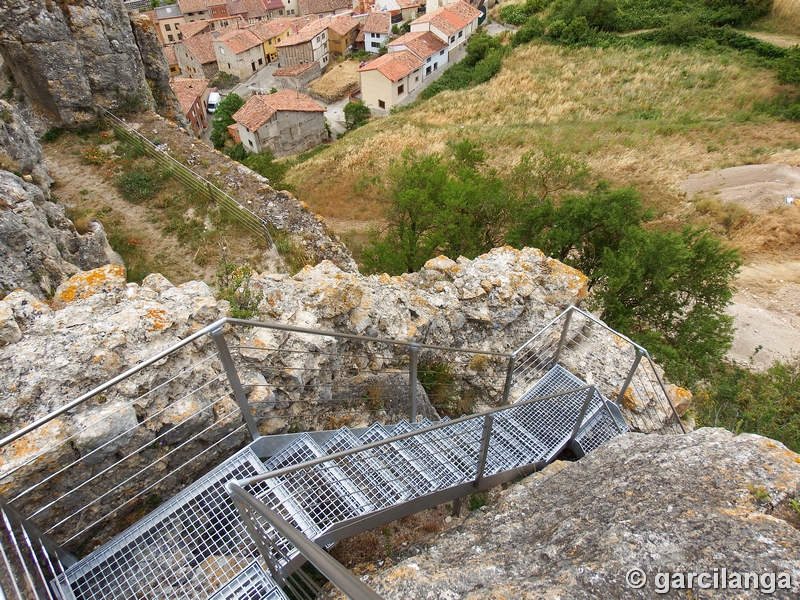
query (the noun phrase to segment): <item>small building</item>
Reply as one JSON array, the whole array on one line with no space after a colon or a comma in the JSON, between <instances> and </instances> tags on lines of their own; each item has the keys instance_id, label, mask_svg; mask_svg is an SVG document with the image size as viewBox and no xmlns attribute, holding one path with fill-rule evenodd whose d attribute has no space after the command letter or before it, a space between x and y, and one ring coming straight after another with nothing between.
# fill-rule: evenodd
<instances>
[{"instance_id":1,"label":"small building","mask_svg":"<svg viewBox=\"0 0 800 600\"><path fill-rule=\"evenodd\" d=\"M226 18L228 17L227 8L227 0L208 0L207 5L210 15L210 19Z\"/></svg>"},{"instance_id":2,"label":"small building","mask_svg":"<svg viewBox=\"0 0 800 600\"><path fill-rule=\"evenodd\" d=\"M207 112L207 102L209 91L208 87L209 79L203 79L177 78L172 78L169 83L179 102L183 112L189 122L194 134L199 136L208 125L206 116Z\"/></svg>"},{"instance_id":3,"label":"small building","mask_svg":"<svg viewBox=\"0 0 800 600\"><path fill-rule=\"evenodd\" d=\"M410 50L401 50L394 52L390 52L373 60L359 68L363 102L371 107L387 110L398 104L420 85L422 78L422 69L425 63Z\"/></svg>"},{"instance_id":4,"label":"small building","mask_svg":"<svg viewBox=\"0 0 800 600\"><path fill-rule=\"evenodd\" d=\"M268 19L268 13L264 5L261 0L228 0L227 5L228 17L238 17L244 19L247 23L252 24L264 21Z\"/></svg>"},{"instance_id":5,"label":"small building","mask_svg":"<svg viewBox=\"0 0 800 600\"><path fill-rule=\"evenodd\" d=\"M271 20L259 23L247 27L248 30L253 32L263 42L263 51L268 63L274 61L278 60L277 43L291 36L292 30L291 24L287 21L283 20Z\"/></svg>"},{"instance_id":6,"label":"small building","mask_svg":"<svg viewBox=\"0 0 800 600\"><path fill-rule=\"evenodd\" d=\"M319 145L328 139L324 116L325 108L306 95L292 90L283 90L272 94L251 96L247 101L233 116L242 143L247 150L256 153L270 148L277 157L299 153Z\"/></svg>"},{"instance_id":7,"label":"small building","mask_svg":"<svg viewBox=\"0 0 800 600\"><path fill-rule=\"evenodd\" d=\"M177 25L179 31L183 41L201 33L208 33L212 30L208 20L203 20L201 21L194 21L190 23L182 23Z\"/></svg>"},{"instance_id":8,"label":"small building","mask_svg":"<svg viewBox=\"0 0 800 600\"><path fill-rule=\"evenodd\" d=\"M272 20L284 18L286 15L285 8L284 4L282 0L264 0L264 6L268 16L268 19Z\"/></svg>"},{"instance_id":9,"label":"small building","mask_svg":"<svg viewBox=\"0 0 800 600\"><path fill-rule=\"evenodd\" d=\"M328 19L313 19L295 34L276 44L280 66L285 67L298 65L310 62L318 62L322 69L328 66L329 59L328 32Z\"/></svg>"},{"instance_id":10,"label":"small building","mask_svg":"<svg viewBox=\"0 0 800 600\"><path fill-rule=\"evenodd\" d=\"M178 4L184 16L185 23L208 19L211 16L205 0L178 0Z\"/></svg>"},{"instance_id":11,"label":"small building","mask_svg":"<svg viewBox=\"0 0 800 600\"><path fill-rule=\"evenodd\" d=\"M385 45L391 32L391 15L387 12L380 12L374 11L369 13L362 28L364 39L364 49L374 54L378 54L381 47Z\"/></svg>"},{"instance_id":12,"label":"small building","mask_svg":"<svg viewBox=\"0 0 800 600\"><path fill-rule=\"evenodd\" d=\"M262 40L251 31L247 29L231 28L215 35L219 35L212 40L219 70L235 75L244 81L252 74L267 65Z\"/></svg>"},{"instance_id":13,"label":"small building","mask_svg":"<svg viewBox=\"0 0 800 600\"><path fill-rule=\"evenodd\" d=\"M274 70L273 77L277 82L281 89L285 89L297 91L306 94L308 93L308 84L321 76L322 72L318 62L311 62L290 67L284 67Z\"/></svg>"},{"instance_id":14,"label":"small building","mask_svg":"<svg viewBox=\"0 0 800 600\"><path fill-rule=\"evenodd\" d=\"M329 50L332 58L336 58L347 55L354 50L356 45L356 39L360 31L361 24L350 15L341 15L330 18L328 29L329 43Z\"/></svg>"},{"instance_id":15,"label":"small building","mask_svg":"<svg viewBox=\"0 0 800 600\"><path fill-rule=\"evenodd\" d=\"M180 66L178 62L176 53L175 46L165 46L163 50L168 66L169 70L169 77L175 77L181 74Z\"/></svg>"},{"instance_id":16,"label":"small building","mask_svg":"<svg viewBox=\"0 0 800 600\"><path fill-rule=\"evenodd\" d=\"M447 64L449 57L447 43L429 31L408 33L389 43L387 47L390 53L406 50L410 51L425 63L422 73L422 82L440 68Z\"/></svg>"},{"instance_id":17,"label":"small building","mask_svg":"<svg viewBox=\"0 0 800 600\"><path fill-rule=\"evenodd\" d=\"M175 45L175 51L182 76L190 78L201 78L212 79L218 71L217 57L213 45L214 38L211 33L202 33L183 40Z\"/></svg>"},{"instance_id":18,"label":"small building","mask_svg":"<svg viewBox=\"0 0 800 600\"><path fill-rule=\"evenodd\" d=\"M451 52L466 42L466 41L478 27L478 20L481 15L479 10L462 1L462 0L446 5L418 18L410 24L410 32L430 31L448 43L448 51Z\"/></svg>"},{"instance_id":19,"label":"small building","mask_svg":"<svg viewBox=\"0 0 800 600\"><path fill-rule=\"evenodd\" d=\"M184 16L178 4L162 6L155 8L157 28L162 45L167 45L177 43L181 39L178 25L184 23Z\"/></svg>"},{"instance_id":20,"label":"small building","mask_svg":"<svg viewBox=\"0 0 800 600\"><path fill-rule=\"evenodd\" d=\"M424 0L395 0L400 9L402 22L409 21L417 18L420 7L424 5Z\"/></svg>"},{"instance_id":21,"label":"small building","mask_svg":"<svg viewBox=\"0 0 800 600\"><path fill-rule=\"evenodd\" d=\"M352 13L352 0L298 0L298 4L301 16L313 16L320 17L333 16L346 13Z\"/></svg>"}]
</instances>

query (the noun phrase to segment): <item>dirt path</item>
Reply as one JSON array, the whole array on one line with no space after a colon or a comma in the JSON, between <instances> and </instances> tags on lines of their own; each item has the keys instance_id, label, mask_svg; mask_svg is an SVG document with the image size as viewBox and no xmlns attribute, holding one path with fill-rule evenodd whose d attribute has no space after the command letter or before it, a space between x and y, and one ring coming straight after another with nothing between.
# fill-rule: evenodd
<instances>
[{"instance_id":1,"label":"dirt path","mask_svg":"<svg viewBox=\"0 0 800 600\"><path fill-rule=\"evenodd\" d=\"M790 48L796 45L800 44L800 36L795 36L783 34L777 34L758 32L745 32L750 36L782 48Z\"/></svg>"},{"instance_id":2,"label":"dirt path","mask_svg":"<svg viewBox=\"0 0 800 600\"><path fill-rule=\"evenodd\" d=\"M110 235L124 232L128 238L127 242L139 246L144 252L162 265L163 275L176 284L196 279L214 283L216 265L201 266L195 263L191 251L180 245L175 237L165 234L158 225L158 216L155 211L123 200L111 182L100 174L96 168L85 164L75 151L57 144L45 144L44 148L46 164L51 175L57 183L54 195L76 214L86 218L103 222Z\"/></svg>"}]
</instances>

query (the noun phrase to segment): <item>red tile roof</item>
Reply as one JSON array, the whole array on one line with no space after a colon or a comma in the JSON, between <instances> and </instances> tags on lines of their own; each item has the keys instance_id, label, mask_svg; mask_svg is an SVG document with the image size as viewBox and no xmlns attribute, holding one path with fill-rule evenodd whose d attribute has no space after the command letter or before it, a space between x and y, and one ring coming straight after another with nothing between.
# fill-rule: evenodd
<instances>
[{"instance_id":1,"label":"red tile roof","mask_svg":"<svg viewBox=\"0 0 800 600\"><path fill-rule=\"evenodd\" d=\"M391 30L391 18L389 12L382 12L374 11L369 13L363 27L363 31L369 33L380 33L388 35Z\"/></svg>"},{"instance_id":2,"label":"red tile roof","mask_svg":"<svg viewBox=\"0 0 800 600\"><path fill-rule=\"evenodd\" d=\"M415 32L407 33L386 45L390 49L394 47L404 46L421 59L425 59L448 47L448 44L429 31Z\"/></svg>"},{"instance_id":3,"label":"red tile roof","mask_svg":"<svg viewBox=\"0 0 800 600\"><path fill-rule=\"evenodd\" d=\"M397 5L402 9L418 7L425 3L421 0L396 0Z\"/></svg>"},{"instance_id":4,"label":"red tile roof","mask_svg":"<svg viewBox=\"0 0 800 600\"><path fill-rule=\"evenodd\" d=\"M273 77L294 77L319 64L315 61L301 64L294 66L278 68L273 73Z\"/></svg>"},{"instance_id":5,"label":"red tile roof","mask_svg":"<svg viewBox=\"0 0 800 600\"><path fill-rule=\"evenodd\" d=\"M168 65L177 65L178 63L176 54L174 46L165 46L163 50Z\"/></svg>"},{"instance_id":6,"label":"red tile roof","mask_svg":"<svg viewBox=\"0 0 800 600\"><path fill-rule=\"evenodd\" d=\"M261 0L228 0L227 5L227 12L229 16L240 15L245 16L248 18L262 18L267 16L266 10Z\"/></svg>"},{"instance_id":7,"label":"red tile roof","mask_svg":"<svg viewBox=\"0 0 800 600\"><path fill-rule=\"evenodd\" d=\"M188 39L184 39L181 43L187 48L197 61L204 65L212 62L216 62L216 56L213 45L214 36L210 33L203 33Z\"/></svg>"},{"instance_id":8,"label":"red tile roof","mask_svg":"<svg viewBox=\"0 0 800 600\"><path fill-rule=\"evenodd\" d=\"M202 96L209 82L208 79L171 78L169 83L180 103L184 114L188 114L198 97Z\"/></svg>"},{"instance_id":9,"label":"red tile roof","mask_svg":"<svg viewBox=\"0 0 800 600\"><path fill-rule=\"evenodd\" d=\"M444 6L436 10L420 17L411 23L430 23L447 35L451 35L464 28L471 22L478 18L481 12L461 0Z\"/></svg>"},{"instance_id":10,"label":"red tile roof","mask_svg":"<svg viewBox=\"0 0 800 600\"><path fill-rule=\"evenodd\" d=\"M340 36L344 36L351 32L355 28L359 27L361 23L349 15L339 15L330 19L329 24L329 28Z\"/></svg>"},{"instance_id":11,"label":"red tile roof","mask_svg":"<svg viewBox=\"0 0 800 600\"><path fill-rule=\"evenodd\" d=\"M296 35L287 38L277 43L275 47L288 47L308 42L319 34L327 29L329 23L328 19L312 19L307 25L298 31Z\"/></svg>"},{"instance_id":12,"label":"red tile roof","mask_svg":"<svg viewBox=\"0 0 800 600\"><path fill-rule=\"evenodd\" d=\"M351 0L298 0L300 12L303 15L311 15L318 14L333 13L337 10L344 10L352 7Z\"/></svg>"},{"instance_id":13,"label":"red tile roof","mask_svg":"<svg viewBox=\"0 0 800 600\"><path fill-rule=\"evenodd\" d=\"M301 112L325 112L325 108L320 105L308 96L291 90L283 90L272 94L251 96L247 101L232 117L236 122L242 125L252 132L256 131L262 126L275 114L280 111Z\"/></svg>"},{"instance_id":14,"label":"red tile roof","mask_svg":"<svg viewBox=\"0 0 800 600\"><path fill-rule=\"evenodd\" d=\"M262 40L250 30L245 29L243 30L235 30L224 33L215 39L215 41L224 43L237 55L262 44Z\"/></svg>"},{"instance_id":15,"label":"red tile roof","mask_svg":"<svg viewBox=\"0 0 800 600\"><path fill-rule=\"evenodd\" d=\"M361 72L373 70L377 70L392 82L397 81L411 73L424 65L424 61L419 58L411 52L407 50L396 52L391 52L371 61L358 69Z\"/></svg>"},{"instance_id":16,"label":"red tile roof","mask_svg":"<svg viewBox=\"0 0 800 600\"><path fill-rule=\"evenodd\" d=\"M247 30L253 32L263 43L282 34L291 29L291 26L289 22L284 20L271 20L254 24L247 27Z\"/></svg>"},{"instance_id":17,"label":"red tile roof","mask_svg":"<svg viewBox=\"0 0 800 600\"><path fill-rule=\"evenodd\" d=\"M188 12L202 12L207 10L207 5L205 0L178 0L178 3L182 12L185 14Z\"/></svg>"},{"instance_id":18,"label":"red tile roof","mask_svg":"<svg viewBox=\"0 0 800 600\"><path fill-rule=\"evenodd\" d=\"M204 20L200 20L187 23L180 23L176 24L184 39L190 38L210 28L210 26L208 22Z\"/></svg>"},{"instance_id":19,"label":"red tile roof","mask_svg":"<svg viewBox=\"0 0 800 600\"><path fill-rule=\"evenodd\" d=\"M285 8L282 0L264 0L263 5L264 3L265 10L269 12Z\"/></svg>"}]
</instances>

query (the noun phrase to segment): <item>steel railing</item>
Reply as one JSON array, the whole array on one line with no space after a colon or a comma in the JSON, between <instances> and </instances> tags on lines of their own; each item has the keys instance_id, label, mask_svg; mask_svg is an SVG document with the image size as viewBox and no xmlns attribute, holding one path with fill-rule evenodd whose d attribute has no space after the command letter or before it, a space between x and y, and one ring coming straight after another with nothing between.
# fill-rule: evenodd
<instances>
[{"instance_id":1,"label":"steel railing","mask_svg":"<svg viewBox=\"0 0 800 600\"><path fill-rule=\"evenodd\" d=\"M454 348L229 318L221 319L14 432L0 439L0 494L34 535L57 569L65 555L84 555L252 440L266 434L291 432L308 423L320 429L366 426L372 421L409 415L412 422L429 410L421 379L432 396L456 397L473 394L476 405L493 406L518 398L520 390L548 365L561 361L568 366L584 355L583 343L625 343L636 350L626 364L614 364L612 376L594 372L595 383L604 395L624 405L629 389L635 390L634 408L645 407L633 416L657 422L647 411L664 412L651 407L657 402L672 407L657 374L645 350L610 330L583 311L569 309L514 353ZM51 553L52 547L63 548L64 556ZM563 326L567 315L572 315L568 328Z\"/></svg>"}]
</instances>

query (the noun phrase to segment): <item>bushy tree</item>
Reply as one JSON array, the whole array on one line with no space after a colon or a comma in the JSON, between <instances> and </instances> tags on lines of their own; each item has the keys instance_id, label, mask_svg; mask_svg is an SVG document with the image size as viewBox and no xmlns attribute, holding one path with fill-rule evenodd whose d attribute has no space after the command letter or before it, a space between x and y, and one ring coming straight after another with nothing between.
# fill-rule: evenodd
<instances>
[{"instance_id":1,"label":"bushy tree","mask_svg":"<svg viewBox=\"0 0 800 600\"><path fill-rule=\"evenodd\" d=\"M362 103L350 101L344 106L345 125L347 130L350 131L362 125L370 118L371 114L369 107Z\"/></svg>"},{"instance_id":2,"label":"bushy tree","mask_svg":"<svg viewBox=\"0 0 800 600\"><path fill-rule=\"evenodd\" d=\"M290 167L290 163L275 161L274 152L270 149L265 149L260 152L248 155L242 160L242 164L268 179L273 187L278 187L283 185L282 179Z\"/></svg>"},{"instance_id":3,"label":"bushy tree","mask_svg":"<svg viewBox=\"0 0 800 600\"><path fill-rule=\"evenodd\" d=\"M246 103L238 94L232 93L226 96L218 105L213 117L211 140L215 149L222 149L226 141L230 138L227 127L235 122L231 116L235 113Z\"/></svg>"}]
</instances>

